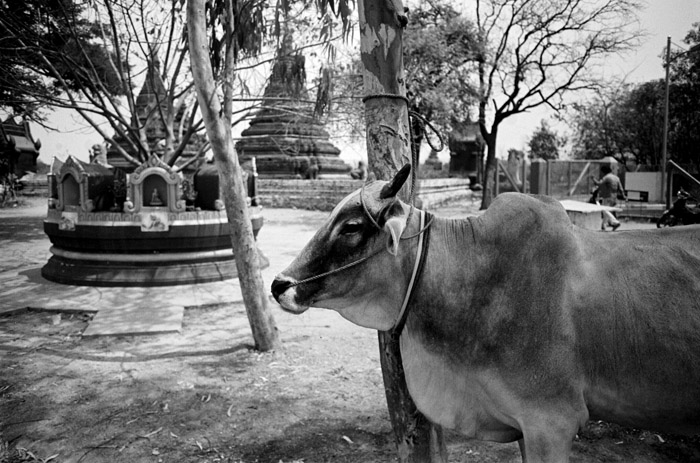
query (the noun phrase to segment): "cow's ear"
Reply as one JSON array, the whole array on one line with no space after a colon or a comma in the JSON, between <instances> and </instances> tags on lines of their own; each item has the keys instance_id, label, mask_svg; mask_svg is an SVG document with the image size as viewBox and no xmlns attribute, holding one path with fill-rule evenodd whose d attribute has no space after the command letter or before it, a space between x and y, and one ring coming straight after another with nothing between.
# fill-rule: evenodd
<instances>
[{"instance_id":1,"label":"cow's ear","mask_svg":"<svg viewBox=\"0 0 700 463\"><path fill-rule=\"evenodd\" d=\"M384 225L384 231L386 231L388 235L387 249L389 253L395 256L397 255L401 236L405 227L405 219L401 216L389 218Z\"/></svg>"},{"instance_id":2,"label":"cow's ear","mask_svg":"<svg viewBox=\"0 0 700 463\"><path fill-rule=\"evenodd\" d=\"M380 199L385 199L395 197L402 187L410 174L411 168L411 164L405 164L396 174L392 180L384 186L380 192Z\"/></svg>"}]
</instances>

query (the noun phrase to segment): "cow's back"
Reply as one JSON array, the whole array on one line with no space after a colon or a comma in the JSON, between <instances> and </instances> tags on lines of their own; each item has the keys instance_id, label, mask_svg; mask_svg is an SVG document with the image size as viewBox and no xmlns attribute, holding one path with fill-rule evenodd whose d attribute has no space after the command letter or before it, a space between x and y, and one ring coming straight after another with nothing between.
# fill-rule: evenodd
<instances>
[{"instance_id":1,"label":"cow's back","mask_svg":"<svg viewBox=\"0 0 700 463\"><path fill-rule=\"evenodd\" d=\"M663 429L686 433L700 433L700 227L679 227L672 229L601 233L575 229L580 253L576 260L576 270L571 277L568 301L576 328L579 359L587 380L586 399L592 417L610 420L639 427Z\"/></svg>"}]
</instances>

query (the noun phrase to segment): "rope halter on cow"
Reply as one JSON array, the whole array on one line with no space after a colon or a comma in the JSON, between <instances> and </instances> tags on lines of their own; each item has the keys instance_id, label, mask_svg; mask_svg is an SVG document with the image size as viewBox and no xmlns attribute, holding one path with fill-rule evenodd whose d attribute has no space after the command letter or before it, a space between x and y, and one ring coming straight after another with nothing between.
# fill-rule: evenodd
<instances>
[{"instance_id":1,"label":"rope halter on cow","mask_svg":"<svg viewBox=\"0 0 700 463\"><path fill-rule=\"evenodd\" d=\"M410 301L414 286L422 270L425 256L427 252L429 229L433 219L432 215L420 210L419 231L412 235L404 236L408 228L409 222L415 208L412 204L411 209L407 217L407 223L399 240L407 240L419 237L419 242L417 248L416 257L413 270L402 305L396 320L393 325L392 330L398 330L399 335L404 325L407 314L406 309ZM290 287L296 286L320 279L346 270L362 263L388 249L388 247L380 247L379 249L361 258L342 266L305 279L290 283ZM364 185L360 191L360 201L363 211L370 221L378 230L383 231L383 229L369 211L364 200Z\"/></svg>"}]
</instances>

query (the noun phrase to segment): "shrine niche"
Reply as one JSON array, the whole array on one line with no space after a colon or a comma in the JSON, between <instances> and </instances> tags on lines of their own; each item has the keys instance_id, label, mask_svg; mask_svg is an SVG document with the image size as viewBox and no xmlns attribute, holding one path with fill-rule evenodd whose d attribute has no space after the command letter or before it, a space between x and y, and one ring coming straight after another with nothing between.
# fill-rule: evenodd
<instances>
[{"instance_id":1,"label":"shrine niche","mask_svg":"<svg viewBox=\"0 0 700 463\"><path fill-rule=\"evenodd\" d=\"M448 139L448 144L450 152L449 172L450 176L466 177L470 179L472 186L478 185L481 174L480 164L485 146L485 141L481 135L478 123L462 123L455 125Z\"/></svg>"},{"instance_id":2,"label":"shrine niche","mask_svg":"<svg viewBox=\"0 0 700 463\"><path fill-rule=\"evenodd\" d=\"M313 105L308 102L309 98L306 86L305 59L301 53L294 51L292 34L287 31L278 50L269 83L264 92L264 108L257 112L249 127L242 132L240 141L235 144L241 165L255 158L260 178L294 178L305 179L328 178L348 178L351 167L339 158L340 150L331 143L329 134L325 129L323 123L315 117Z\"/></svg>"},{"instance_id":3,"label":"shrine niche","mask_svg":"<svg viewBox=\"0 0 700 463\"><path fill-rule=\"evenodd\" d=\"M54 157L51 163L49 171L47 175L48 204L48 209L55 209L59 203L58 188L58 184L57 179L60 174L61 169L64 163L60 160Z\"/></svg>"},{"instance_id":4,"label":"shrine niche","mask_svg":"<svg viewBox=\"0 0 700 463\"><path fill-rule=\"evenodd\" d=\"M114 204L113 190L114 174L110 168L97 164L88 164L69 156L66 162L62 164L51 185L50 189L56 188L57 200L53 207L59 211L76 212L80 211L91 212L98 210L109 210Z\"/></svg>"},{"instance_id":5,"label":"shrine niche","mask_svg":"<svg viewBox=\"0 0 700 463\"><path fill-rule=\"evenodd\" d=\"M153 155L148 161L137 168L134 172L129 175L128 187L129 195L124 206L125 211L133 213L142 211L149 212L182 212L186 210L185 200L182 196L182 189L183 177L169 166L161 161L157 156Z\"/></svg>"}]
</instances>

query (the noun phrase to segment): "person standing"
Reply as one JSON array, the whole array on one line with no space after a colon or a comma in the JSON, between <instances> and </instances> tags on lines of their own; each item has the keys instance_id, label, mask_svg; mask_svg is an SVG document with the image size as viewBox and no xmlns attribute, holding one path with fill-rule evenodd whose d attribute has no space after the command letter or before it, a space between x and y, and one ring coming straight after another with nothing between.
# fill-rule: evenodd
<instances>
[{"instance_id":1,"label":"person standing","mask_svg":"<svg viewBox=\"0 0 700 463\"><path fill-rule=\"evenodd\" d=\"M600 180L594 178L593 182L597 185L598 189L597 193L598 203L605 206L616 207L618 195L622 196L626 202L626 196L619 177L613 173L610 165L601 165L600 172L602 176ZM601 227L602 230L606 230L606 225L610 225L613 231L617 230L621 225L614 214L607 211L604 212Z\"/></svg>"}]
</instances>

